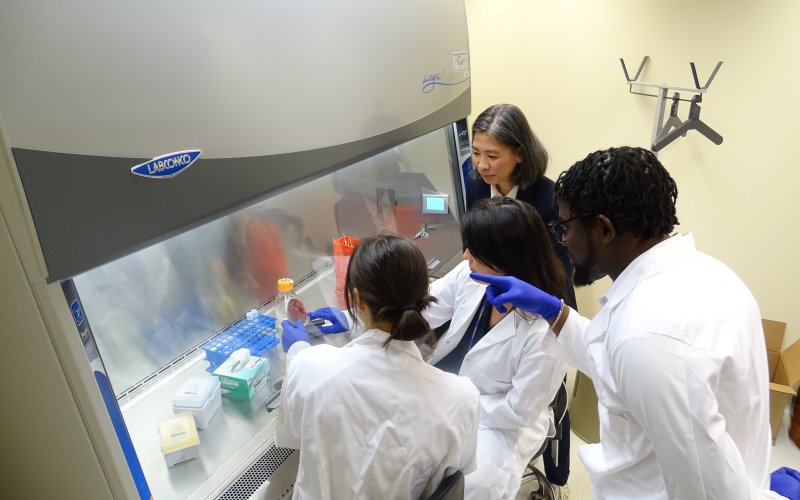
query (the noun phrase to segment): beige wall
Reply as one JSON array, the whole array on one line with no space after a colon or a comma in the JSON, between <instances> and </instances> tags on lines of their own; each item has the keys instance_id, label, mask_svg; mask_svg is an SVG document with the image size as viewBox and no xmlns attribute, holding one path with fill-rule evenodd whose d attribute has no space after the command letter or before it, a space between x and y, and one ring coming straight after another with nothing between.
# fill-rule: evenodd
<instances>
[{"instance_id":1,"label":"beige wall","mask_svg":"<svg viewBox=\"0 0 800 500\"><path fill-rule=\"evenodd\" d=\"M664 148L658 156L678 182L679 231L693 233L699 248L730 265L748 285L759 302L764 317L788 322L786 345L800 337L800 298L794 290L800 279L800 195L800 163L798 157L800 102L798 87L800 83L800 2L792 0L712 1L683 0L668 2L633 0L466 0L470 42L473 117L492 103L509 102L520 106L552 156L548 174L552 178L591 151L617 145L649 146L658 99L629 94L618 58L623 57L632 74L645 54L651 58L640 80L691 87L690 61L696 64L702 85L719 59L725 61L703 101L701 118L725 138L719 147L695 131ZM594 313L597 299L611 283L607 279L579 292L579 304L583 312ZM679 116L685 120L689 103L681 103Z\"/></svg>"}]
</instances>

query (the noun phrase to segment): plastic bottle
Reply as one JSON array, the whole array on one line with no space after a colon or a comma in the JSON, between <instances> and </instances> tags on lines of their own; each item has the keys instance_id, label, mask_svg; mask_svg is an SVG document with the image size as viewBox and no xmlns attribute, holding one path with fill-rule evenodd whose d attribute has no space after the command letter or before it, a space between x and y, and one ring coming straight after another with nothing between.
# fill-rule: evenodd
<instances>
[{"instance_id":1,"label":"plastic bottle","mask_svg":"<svg viewBox=\"0 0 800 500\"><path fill-rule=\"evenodd\" d=\"M305 305L297 296L294 291L294 283L292 279L288 278L281 278L277 280L278 295L276 298L276 314L279 325L283 320L288 319L292 321L301 320L303 324L308 323L308 317Z\"/></svg>"}]
</instances>

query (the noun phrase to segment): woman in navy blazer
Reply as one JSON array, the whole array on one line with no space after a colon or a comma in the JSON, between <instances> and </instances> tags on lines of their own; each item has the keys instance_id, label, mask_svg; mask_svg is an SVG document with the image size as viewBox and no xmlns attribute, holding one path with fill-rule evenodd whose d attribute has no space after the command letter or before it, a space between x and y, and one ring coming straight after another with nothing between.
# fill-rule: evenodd
<instances>
[{"instance_id":1,"label":"woman in navy blazer","mask_svg":"<svg viewBox=\"0 0 800 500\"><path fill-rule=\"evenodd\" d=\"M535 208L546 224L559 220L554 197L554 182L545 176L548 160L548 153L534 133L522 111L516 106L509 104L495 104L483 111L475 120L472 127L472 155L462 165L467 211L479 199L500 196L512 197L530 204ZM552 461L549 446L543 457L547 479L556 486L566 485L569 474L569 416L565 414L562 424L559 458L557 464ZM572 308L577 308L572 278L572 265L567 249L551 234L551 243L563 265L566 277L566 301Z\"/></svg>"},{"instance_id":2,"label":"woman in navy blazer","mask_svg":"<svg viewBox=\"0 0 800 500\"><path fill-rule=\"evenodd\" d=\"M497 196L513 197L533 205L546 224L558 220L557 209L554 198L554 182L544 175L547 167L548 155L544 147L532 131L525 116L519 108L510 104L496 104L488 108L479 115L472 126L472 154L462 165L465 188L466 210L470 209L476 200ZM574 290L571 279L572 265L566 247L551 234L551 241L568 277L566 302L572 307L576 307Z\"/></svg>"}]
</instances>

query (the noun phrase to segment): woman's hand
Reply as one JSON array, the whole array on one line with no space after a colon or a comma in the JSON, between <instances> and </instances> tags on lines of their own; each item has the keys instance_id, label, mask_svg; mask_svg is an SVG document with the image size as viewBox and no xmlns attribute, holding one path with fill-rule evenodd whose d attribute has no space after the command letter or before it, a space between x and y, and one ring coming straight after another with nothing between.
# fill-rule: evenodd
<instances>
[{"instance_id":1,"label":"woman's hand","mask_svg":"<svg viewBox=\"0 0 800 500\"><path fill-rule=\"evenodd\" d=\"M288 352L291 345L298 341L302 341L309 342L309 334L300 320L294 321L284 320L281 324L283 331L281 338L282 346L285 352Z\"/></svg>"},{"instance_id":2,"label":"woman's hand","mask_svg":"<svg viewBox=\"0 0 800 500\"><path fill-rule=\"evenodd\" d=\"M318 327L321 333L326 334L342 333L349 330L349 324L344 313L338 309L333 307L324 307L308 313L309 319L321 319L329 321L331 325Z\"/></svg>"}]
</instances>

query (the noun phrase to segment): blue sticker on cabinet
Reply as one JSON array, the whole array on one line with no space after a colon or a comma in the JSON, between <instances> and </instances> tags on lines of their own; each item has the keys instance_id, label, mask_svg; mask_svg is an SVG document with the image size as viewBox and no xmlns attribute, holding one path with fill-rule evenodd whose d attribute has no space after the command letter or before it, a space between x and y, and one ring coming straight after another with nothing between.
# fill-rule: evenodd
<instances>
[{"instance_id":1,"label":"blue sticker on cabinet","mask_svg":"<svg viewBox=\"0 0 800 500\"><path fill-rule=\"evenodd\" d=\"M140 176L152 178L169 178L175 176L192 165L201 154L201 150L186 150L171 153L159 156L131 168L131 173Z\"/></svg>"}]
</instances>

